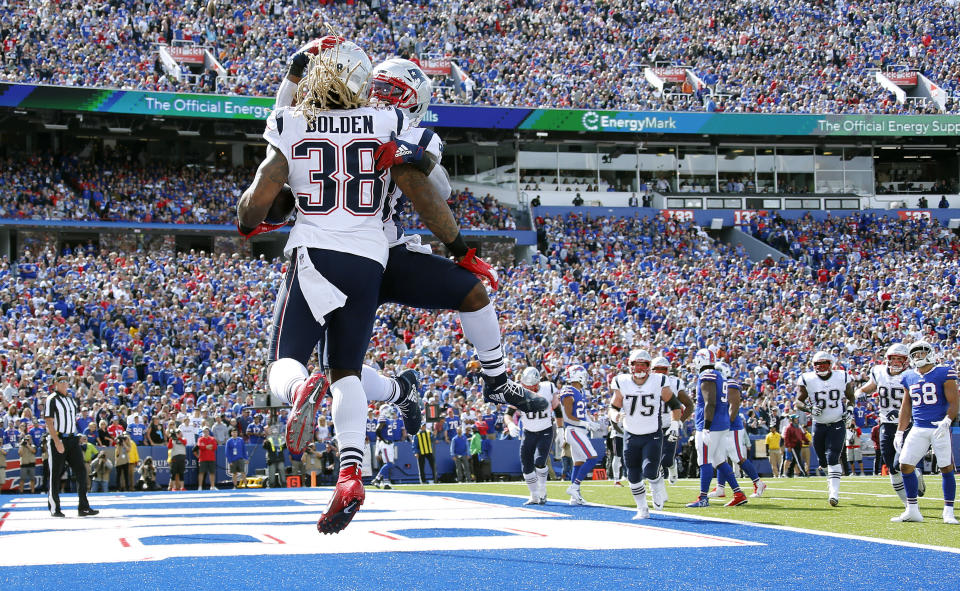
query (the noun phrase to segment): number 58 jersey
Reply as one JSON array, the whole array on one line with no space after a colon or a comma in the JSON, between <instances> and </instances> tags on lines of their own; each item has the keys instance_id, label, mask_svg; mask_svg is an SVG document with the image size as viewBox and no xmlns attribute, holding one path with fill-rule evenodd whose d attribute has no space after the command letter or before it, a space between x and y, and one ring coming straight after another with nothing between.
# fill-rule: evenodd
<instances>
[{"instance_id":1,"label":"number 58 jersey","mask_svg":"<svg viewBox=\"0 0 960 591\"><path fill-rule=\"evenodd\" d=\"M422 130L405 129L406 123L401 111L393 108L369 107L347 110L321 111L312 121L294 107L282 107L272 112L267 121L264 138L286 158L289 167L288 182L294 194L298 215L284 250L288 256L298 246L346 252L375 260L385 267L388 256L388 245L383 230L383 209L391 181L390 170L376 171L374 153L394 132L401 139L417 145L423 138Z\"/></svg>"},{"instance_id":2,"label":"number 58 jersey","mask_svg":"<svg viewBox=\"0 0 960 591\"><path fill-rule=\"evenodd\" d=\"M912 418L916 427L929 428L936 427L935 423L946 417L949 404L944 389L945 382L958 380L956 368L949 366L941 365L933 368L926 373L921 373L915 369L911 369L903 374L902 382L911 400Z\"/></svg>"}]
</instances>

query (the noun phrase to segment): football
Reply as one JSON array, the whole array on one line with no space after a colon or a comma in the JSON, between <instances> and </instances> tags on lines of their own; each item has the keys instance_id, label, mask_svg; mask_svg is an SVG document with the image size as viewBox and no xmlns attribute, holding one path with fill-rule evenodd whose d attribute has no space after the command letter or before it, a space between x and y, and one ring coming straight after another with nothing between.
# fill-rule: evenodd
<instances>
[{"instance_id":1,"label":"football","mask_svg":"<svg viewBox=\"0 0 960 591\"><path fill-rule=\"evenodd\" d=\"M289 185L285 185L277 195L267 214L265 221L272 224L282 223L288 220L293 213L295 206L295 198Z\"/></svg>"}]
</instances>

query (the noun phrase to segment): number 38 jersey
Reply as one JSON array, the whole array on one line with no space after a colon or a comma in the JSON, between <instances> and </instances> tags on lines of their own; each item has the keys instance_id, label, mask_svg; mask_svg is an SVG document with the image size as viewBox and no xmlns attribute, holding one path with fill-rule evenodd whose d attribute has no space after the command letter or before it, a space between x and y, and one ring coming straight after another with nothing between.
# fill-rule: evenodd
<instances>
[{"instance_id":1,"label":"number 38 jersey","mask_svg":"<svg viewBox=\"0 0 960 591\"><path fill-rule=\"evenodd\" d=\"M875 365L870 372L870 377L877 386L877 395L880 418L880 423L888 423L897 424L899 412L905 391L902 381L904 372L894 375L890 374L886 365Z\"/></svg>"},{"instance_id":2,"label":"number 38 jersey","mask_svg":"<svg viewBox=\"0 0 960 591\"><path fill-rule=\"evenodd\" d=\"M547 409L539 412L526 412L522 413L522 424L524 432L540 432L551 428L554 424L554 414L551 408L556 391L556 387L552 382L546 381L541 381L534 395L546 399L548 403Z\"/></svg>"},{"instance_id":3,"label":"number 38 jersey","mask_svg":"<svg viewBox=\"0 0 960 591\"><path fill-rule=\"evenodd\" d=\"M323 111L312 121L293 107L282 107L272 112L267 121L264 138L286 158L289 167L288 182L296 198L297 218L285 247L287 256L298 246L346 252L374 259L385 267L388 256L387 241L383 231L383 209L391 179L390 170L376 171L374 152L395 133L403 140L416 144L421 138L420 130L404 130L406 123L401 112L393 108L369 107L347 110Z\"/></svg>"},{"instance_id":4,"label":"number 38 jersey","mask_svg":"<svg viewBox=\"0 0 960 591\"><path fill-rule=\"evenodd\" d=\"M913 422L916 426L924 428L932 428L936 427L935 423L946 417L949 403L944 392L944 386L947 381L957 381L957 372L955 368L948 366L937 366L922 374L916 370L909 370L903 374L902 382L911 400Z\"/></svg>"},{"instance_id":5,"label":"number 38 jersey","mask_svg":"<svg viewBox=\"0 0 960 591\"><path fill-rule=\"evenodd\" d=\"M823 410L819 417L813 417L816 423L829 424L841 420L844 408L845 388L852 379L845 370L833 370L827 379L820 378L815 371L804 372L798 379L797 385L805 387L809 397L810 404L820 406Z\"/></svg>"},{"instance_id":6,"label":"number 38 jersey","mask_svg":"<svg viewBox=\"0 0 960 591\"><path fill-rule=\"evenodd\" d=\"M663 428L660 408L663 388L669 385L665 376L658 374L649 374L643 384L638 385L630 374L619 374L612 381L611 388L620 391L622 398L623 425L624 431L634 435L644 435L659 432Z\"/></svg>"}]
</instances>

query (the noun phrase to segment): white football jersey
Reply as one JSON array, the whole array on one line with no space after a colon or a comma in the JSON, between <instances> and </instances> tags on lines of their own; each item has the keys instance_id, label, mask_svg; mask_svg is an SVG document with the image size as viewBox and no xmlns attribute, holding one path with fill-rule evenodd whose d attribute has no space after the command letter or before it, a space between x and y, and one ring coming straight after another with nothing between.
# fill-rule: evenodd
<instances>
[{"instance_id":1,"label":"white football jersey","mask_svg":"<svg viewBox=\"0 0 960 591\"><path fill-rule=\"evenodd\" d=\"M663 387L668 386L667 376L651 373L642 385L637 385L631 374L619 374L612 381L610 388L621 391L622 397L623 427L624 431L636 435L643 435L657 432L662 429L661 404Z\"/></svg>"},{"instance_id":2,"label":"white football jersey","mask_svg":"<svg viewBox=\"0 0 960 591\"><path fill-rule=\"evenodd\" d=\"M890 374L886 365L877 365L870 370L870 378L876 383L880 422L897 424L899 420L899 412L905 391L901 381L905 372L895 375ZM893 411L892 418L887 417Z\"/></svg>"},{"instance_id":3,"label":"white football jersey","mask_svg":"<svg viewBox=\"0 0 960 591\"><path fill-rule=\"evenodd\" d=\"M543 431L550 428L554 423L554 412L552 408L552 403L557 391L556 387L552 382L546 381L542 381L534 395L546 399L548 403L547 409L539 412L528 412L522 413L522 426L524 431L536 432Z\"/></svg>"},{"instance_id":4,"label":"white football jersey","mask_svg":"<svg viewBox=\"0 0 960 591\"><path fill-rule=\"evenodd\" d=\"M666 384L674 393L678 395L680 391L686 389L682 381L678 376L666 375ZM664 428L668 427L672 420L672 413L667 404L667 403L661 400L661 404L662 424Z\"/></svg>"},{"instance_id":5,"label":"white football jersey","mask_svg":"<svg viewBox=\"0 0 960 591\"><path fill-rule=\"evenodd\" d=\"M403 203L406 199L396 184L391 182L388 189L388 194L382 216L383 222L383 230L390 248L403 243L413 242L419 245L420 236L416 234L405 235L401 217L403 207ZM441 161L443 144L440 138L430 130L419 128L413 128L409 130L410 137L417 137L416 144L424 146L426 151L436 157L437 162ZM429 246L425 245L421 248L429 250Z\"/></svg>"},{"instance_id":6,"label":"white football jersey","mask_svg":"<svg viewBox=\"0 0 960 591\"><path fill-rule=\"evenodd\" d=\"M376 171L374 153L380 145L390 141L391 132L407 142L418 143L422 133L411 134L402 113L394 108L372 107L322 112L316 119L310 120L293 107L283 107L272 112L267 121L264 138L285 156L289 166L288 182L296 198L297 216L284 250L288 257L299 246L344 252L370 258L385 266L388 255L382 217L391 179L390 170Z\"/></svg>"},{"instance_id":7,"label":"white football jersey","mask_svg":"<svg viewBox=\"0 0 960 591\"><path fill-rule=\"evenodd\" d=\"M805 387L809 397L809 404L822 406L823 410L819 417L813 417L816 423L833 423L841 419L843 412L846 386L852 379L846 370L833 370L829 378L825 380L819 377L815 371L804 372L798 379L797 384Z\"/></svg>"}]
</instances>

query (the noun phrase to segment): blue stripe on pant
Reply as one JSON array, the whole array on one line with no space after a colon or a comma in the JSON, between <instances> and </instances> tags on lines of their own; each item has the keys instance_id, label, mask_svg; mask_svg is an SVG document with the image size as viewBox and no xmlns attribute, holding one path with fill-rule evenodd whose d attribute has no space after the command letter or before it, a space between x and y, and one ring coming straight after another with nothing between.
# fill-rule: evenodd
<instances>
[{"instance_id":1,"label":"blue stripe on pant","mask_svg":"<svg viewBox=\"0 0 960 591\"><path fill-rule=\"evenodd\" d=\"M827 466L839 464L841 455L843 452L844 446L845 432L843 422L844 421L840 420L835 422L827 424L819 423L814 423L813 442L813 446L818 458L819 465L826 470Z\"/></svg>"},{"instance_id":2,"label":"blue stripe on pant","mask_svg":"<svg viewBox=\"0 0 960 591\"><path fill-rule=\"evenodd\" d=\"M541 431L524 431L520 449L520 457L523 474L529 474L534 472L536 468L542 468L546 467L549 450L554 438L554 427L549 428Z\"/></svg>"},{"instance_id":3,"label":"blue stripe on pant","mask_svg":"<svg viewBox=\"0 0 960 591\"><path fill-rule=\"evenodd\" d=\"M624 461L629 482L634 483L640 482L644 478L655 481L660 475L660 468L662 456L663 441L662 432L658 431L650 434L638 435L625 431L624 442Z\"/></svg>"}]
</instances>

